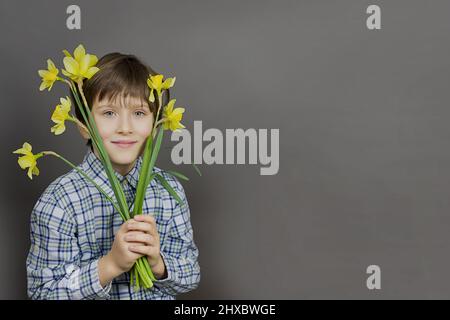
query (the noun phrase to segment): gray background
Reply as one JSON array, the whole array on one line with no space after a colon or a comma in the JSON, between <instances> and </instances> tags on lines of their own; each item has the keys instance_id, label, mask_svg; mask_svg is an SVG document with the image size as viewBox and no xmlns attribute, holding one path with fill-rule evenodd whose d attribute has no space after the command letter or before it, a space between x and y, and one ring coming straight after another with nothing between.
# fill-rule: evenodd
<instances>
[{"instance_id":1,"label":"gray background","mask_svg":"<svg viewBox=\"0 0 450 320\"><path fill-rule=\"evenodd\" d=\"M129 1L2 1L0 5L1 72L0 79L2 120L0 141L2 177L0 188L0 299L26 299L25 260L29 244L29 218L32 207L48 184L70 169L62 162L50 157L40 162L41 175L30 182L11 153L28 140L36 150L55 150L78 164L87 151L75 128L71 126L63 136L55 137L50 132L50 115L59 97L68 93L60 83L49 93L40 93L38 72L50 57L61 67L62 49L72 50L80 43L99 56L114 51L136 54L161 73L178 76L174 96L187 110L184 124L192 130L194 120L203 120L203 128L280 128L280 172L274 176L260 176L258 165L202 165L203 178L197 176L190 165L182 165L178 169L193 178L184 184L190 203L195 240L200 249L201 283L197 290L179 297L183 299L260 299L307 299L450 298L450 258L450 219L449 82L450 78L449 1ZM83 29L73 32L66 28L66 7L74 3L81 5ZM382 30L370 31L366 28L366 7L371 4L381 5ZM380 265L382 272L382 290L366 289L366 267L372 264ZM168 140L158 166L173 168L169 155L173 143Z\"/></svg>"}]
</instances>

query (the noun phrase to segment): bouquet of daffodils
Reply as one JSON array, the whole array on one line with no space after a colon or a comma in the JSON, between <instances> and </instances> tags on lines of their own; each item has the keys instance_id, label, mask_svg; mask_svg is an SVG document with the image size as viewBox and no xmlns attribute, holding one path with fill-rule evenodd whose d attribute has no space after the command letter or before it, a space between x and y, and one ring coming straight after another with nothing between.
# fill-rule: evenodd
<instances>
[{"instance_id":1,"label":"bouquet of daffodils","mask_svg":"<svg viewBox=\"0 0 450 320\"><path fill-rule=\"evenodd\" d=\"M83 92L83 79L89 79L100 70L96 66L98 60L95 55L86 53L85 48L80 44L74 51L73 57L67 50L63 50L64 56L62 74L66 77L59 77L59 72L52 60L47 59L47 70L39 70L38 72L42 80L40 87L41 91L47 88L49 92L55 82L59 81L67 84L84 119L86 126L73 115L70 115L71 101L69 97L61 98L52 115L51 119L55 124L50 130L56 135L62 134L65 130L65 122L69 121L77 123L89 132L92 141L99 153L100 159L104 167L115 196L114 200L92 180L88 175L62 156L52 151L44 151L34 154L31 145L25 142L21 148L12 153L21 155L17 161L22 169L28 169L28 176L31 180L34 175L39 175L39 170L37 166L37 159L49 155L57 157L76 170L96 187L112 204L124 222L142 213L145 192L152 179L156 179L176 200L182 206L182 200L161 174L154 173L153 169L160 149L165 130L176 130L184 127L180 122L184 112L185 108L174 108L175 99L170 100L164 108L161 104L164 92L173 86L175 82L175 77L164 79L163 75L149 75L147 83L150 89L149 101L153 103L157 94L158 98L157 112L151 134L147 139L132 212L130 212L124 192L114 172L111 162L99 133ZM141 257L130 271L130 282L137 289L142 288L151 288L155 279L146 257ZM165 171L170 174L184 180L189 180L183 174L173 171ZM162 109L163 115L161 119L157 120Z\"/></svg>"}]
</instances>

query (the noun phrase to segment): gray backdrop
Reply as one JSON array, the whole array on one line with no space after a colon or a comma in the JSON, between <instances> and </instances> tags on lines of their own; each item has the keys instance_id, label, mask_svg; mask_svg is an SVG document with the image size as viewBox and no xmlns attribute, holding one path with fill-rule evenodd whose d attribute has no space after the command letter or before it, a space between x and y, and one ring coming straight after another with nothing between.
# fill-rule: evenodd
<instances>
[{"instance_id":1,"label":"gray backdrop","mask_svg":"<svg viewBox=\"0 0 450 320\"><path fill-rule=\"evenodd\" d=\"M179 297L183 299L264 299L353 298L362 299L395 298L449 298L450 201L449 100L450 60L449 25L450 1L210 1L2 1L0 5L1 73L0 78L2 120L0 145L2 174L0 189L0 299L26 299L25 260L29 244L29 218L32 207L48 184L70 169L62 162L50 157L40 162L41 175L30 182L11 153L28 140L36 150L52 149L79 164L87 150L73 125L63 136L55 137L50 131L50 115L59 97L68 93L60 83L49 93L40 93L37 70L44 68L46 59L51 58L60 66L64 47L71 51L80 43L99 56L112 51L135 54L161 73L178 76L174 96L187 110L184 124L192 131L194 120L202 120L204 129L251 128L280 128L280 170L276 176L260 176L258 165L200 165L203 175L199 178L189 164L176 168L192 177L191 181L184 184L190 204L195 240L199 248L202 279L198 290ZM66 7L76 3L82 8L82 30L66 29ZM371 31L366 28L366 9L371 3L381 6L381 30ZM368 290L366 286L366 267L373 264L381 267L381 290ZM158 166L175 169L169 158L174 143L167 140Z\"/></svg>"}]
</instances>

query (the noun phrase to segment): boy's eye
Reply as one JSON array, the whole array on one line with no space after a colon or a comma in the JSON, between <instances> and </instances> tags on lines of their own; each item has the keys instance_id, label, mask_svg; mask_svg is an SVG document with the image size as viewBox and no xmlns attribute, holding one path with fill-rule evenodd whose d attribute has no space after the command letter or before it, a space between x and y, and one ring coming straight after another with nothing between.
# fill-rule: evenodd
<instances>
[{"instance_id":1,"label":"boy's eye","mask_svg":"<svg viewBox=\"0 0 450 320\"><path fill-rule=\"evenodd\" d=\"M139 114L141 115L139 116L145 116L145 112L141 111L137 111L134 113Z\"/></svg>"},{"instance_id":2,"label":"boy's eye","mask_svg":"<svg viewBox=\"0 0 450 320\"><path fill-rule=\"evenodd\" d=\"M108 116L113 115L114 112L112 111L107 111L103 113L104 115Z\"/></svg>"}]
</instances>

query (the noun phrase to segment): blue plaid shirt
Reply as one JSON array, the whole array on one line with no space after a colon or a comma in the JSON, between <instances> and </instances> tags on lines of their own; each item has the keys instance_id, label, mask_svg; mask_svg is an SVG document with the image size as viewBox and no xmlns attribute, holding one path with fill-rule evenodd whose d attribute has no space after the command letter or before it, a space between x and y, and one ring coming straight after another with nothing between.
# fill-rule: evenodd
<instances>
[{"instance_id":1,"label":"blue plaid shirt","mask_svg":"<svg viewBox=\"0 0 450 320\"><path fill-rule=\"evenodd\" d=\"M31 217L31 244L26 263L28 280L28 295L34 299L175 299L175 295L195 289L200 281L200 270L198 262L198 250L194 242L189 209L182 185L173 177L156 167L153 172L160 172L187 205L180 206L170 194L154 179L148 187L144 201L143 214L153 214L156 220L161 243L160 251L166 266L167 278L155 281L152 289L141 289L136 292L130 285L129 272L125 273L116 278L104 288L100 284L98 274L98 260L110 251L116 233L123 221L110 202L98 190L93 184L79 174L75 169L58 178L49 185L34 206ZM97 183L114 200L114 195L102 164L90 148L83 161L78 167ZM139 157L133 169L125 176L115 173L122 185L129 205L133 203L143 157Z\"/></svg>"}]
</instances>

